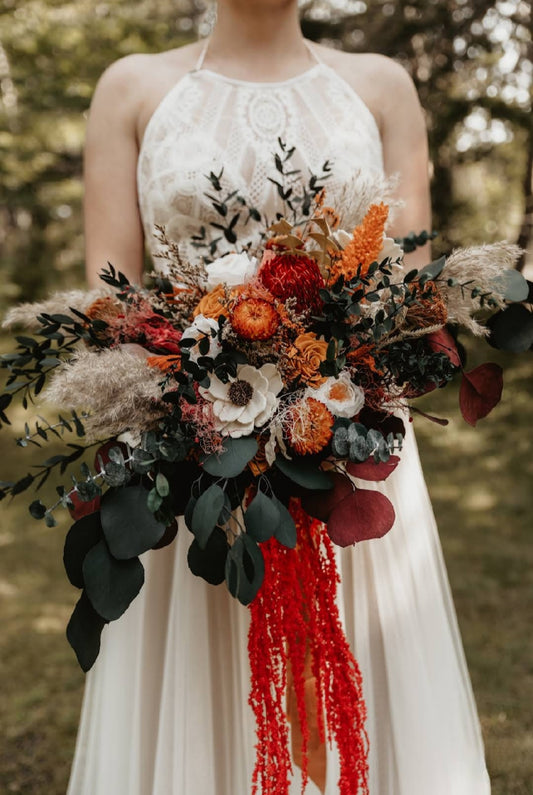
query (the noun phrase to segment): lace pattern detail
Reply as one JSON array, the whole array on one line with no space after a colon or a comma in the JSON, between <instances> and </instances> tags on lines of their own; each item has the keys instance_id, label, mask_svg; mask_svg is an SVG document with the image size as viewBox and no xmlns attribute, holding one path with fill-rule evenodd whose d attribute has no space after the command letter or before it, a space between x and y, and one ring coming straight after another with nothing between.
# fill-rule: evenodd
<instances>
[{"instance_id":1,"label":"lace pattern detail","mask_svg":"<svg viewBox=\"0 0 533 795\"><path fill-rule=\"evenodd\" d=\"M292 162L305 176L320 172L325 161L329 160L334 169L326 182L327 202L341 208L342 224L349 229L360 220L362 196L383 189L383 163L380 136L374 117L354 90L327 65L319 63L305 73L282 83L253 83L236 80L202 69L188 73L165 96L149 121L140 152L137 172L139 203L147 244L158 268L164 267L157 261L158 245L153 233L156 225L165 226L169 238L181 243L184 257L198 259L198 251L190 245L190 236L219 219L205 194L210 188L207 176L211 170L218 174L223 169L222 185L228 190L236 190L270 220L283 209L276 188L267 178L276 176L273 154L279 137L297 150ZM251 221L245 228L243 222L235 228L237 235L253 244L259 233ZM232 245L222 240L219 251L230 250Z\"/></svg>"}]
</instances>

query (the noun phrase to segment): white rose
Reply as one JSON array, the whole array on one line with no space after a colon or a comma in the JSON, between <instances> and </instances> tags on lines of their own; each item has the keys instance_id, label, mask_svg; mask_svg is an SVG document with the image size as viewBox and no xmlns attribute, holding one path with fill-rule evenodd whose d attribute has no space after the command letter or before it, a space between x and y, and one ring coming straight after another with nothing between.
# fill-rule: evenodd
<instances>
[{"instance_id":1,"label":"white rose","mask_svg":"<svg viewBox=\"0 0 533 795\"><path fill-rule=\"evenodd\" d=\"M247 282L255 275L257 268L257 262L256 258L251 258L245 253L238 254L233 253L222 256L210 263L206 265L207 281L207 286L208 290L212 290L219 284L224 284L230 287L236 286Z\"/></svg>"},{"instance_id":2,"label":"white rose","mask_svg":"<svg viewBox=\"0 0 533 795\"><path fill-rule=\"evenodd\" d=\"M202 314L198 314L195 318L192 324L183 332L182 339L193 339L199 341L206 336L209 336L210 346L207 356L215 358L222 349L216 333L214 336L212 332L218 332L218 321L206 317ZM200 355L197 344L185 350L189 353L191 361L196 362Z\"/></svg>"},{"instance_id":3,"label":"white rose","mask_svg":"<svg viewBox=\"0 0 533 795\"><path fill-rule=\"evenodd\" d=\"M343 371L338 378L332 377L327 378L321 386L315 389L309 387L306 391L305 396L313 398L325 404L331 413L338 417L351 418L357 414L363 408L365 401L364 390L359 386L352 383L349 372Z\"/></svg>"}]
</instances>

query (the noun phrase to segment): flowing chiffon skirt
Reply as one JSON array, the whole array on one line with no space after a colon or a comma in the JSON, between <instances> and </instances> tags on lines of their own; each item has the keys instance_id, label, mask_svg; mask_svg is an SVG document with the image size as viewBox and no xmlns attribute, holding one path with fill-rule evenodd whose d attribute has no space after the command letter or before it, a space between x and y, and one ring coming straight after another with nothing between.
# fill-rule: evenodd
<instances>
[{"instance_id":1,"label":"flowing chiffon skirt","mask_svg":"<svg viewBox=\"0 0 533 795\"><path fill-rule=\"evenodd\" d=\"M177 539L171 547L145 555L146 585L125 615L104 630L101 654L87 679L81 719L68 795L250 795L255 735L253 715L248 705L249 673L247 654L248 612L221 587L212 587L189 572L185 556L192 537L181 520ZM432 510L420 466L413 430L409 427L401 463L386 483L374 485L390 497L396 509L396 524L386 537L339 551L338 560L342 579L338 602L348 638L362 671L368 715L370 795L487 795L490 790L478 720ZM338 763L333 749L329 750L326 795L337 793ZM296 768L290 795L301 792ZM310 783L307 795L318 795L318 789Z\"/></svg>"}]
</instances>

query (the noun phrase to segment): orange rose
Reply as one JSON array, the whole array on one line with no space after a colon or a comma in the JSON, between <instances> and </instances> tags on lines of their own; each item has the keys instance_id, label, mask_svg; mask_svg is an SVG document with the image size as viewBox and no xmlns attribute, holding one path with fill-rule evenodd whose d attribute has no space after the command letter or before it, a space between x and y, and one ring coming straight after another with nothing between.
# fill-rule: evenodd
<instances>
[{"instance_id":1,"label":"orange rose","mask_svg":"<svg viewBox=\"0 0 533 795\"><path fill-rule=\"evenodd\" d=\"M325 361L328 345L326 341L318 339L315 333L311 332L307 332L299 335L294 342L293 346L288 354L289 363L288 364L289 378L294 379L298 378L304 382L307 386L318 387L325 381L325 377L319 373L320 364Z\"/></svg>"},{"instance_id":2,"label":"orange rose","mask_svg":"<svg viewBox=\"0 0 533 795\"><path fill-rule=\"evenodd\" d=\"M216 320L222 315L228 316L226 305L226 292L223 284L219 284L211 291L202 297L202 298L194 310L194 316L201 314L208 318Z\"/></svg>"}]
</instances>

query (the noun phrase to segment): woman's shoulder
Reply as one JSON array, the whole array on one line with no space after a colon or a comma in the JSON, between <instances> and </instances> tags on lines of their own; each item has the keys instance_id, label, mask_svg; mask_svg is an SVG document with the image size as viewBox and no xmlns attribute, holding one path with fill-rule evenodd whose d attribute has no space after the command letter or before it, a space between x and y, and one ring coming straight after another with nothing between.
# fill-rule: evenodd
<instances>
[{"instance_id":1,"label":"woman's shoulder","mask_svg":"<svg viewBox=\"0 0 533 795\"><path fill-rule=\"evenodd\" d=\"M195 42L171 50L150 54L141 53L127 55L115 61L103 72L96 86L91 107L91 113L105 113L112 110L115 117L132 127L137 135L144 127L147 119L160 100L177 81L193 68L200 54L202 43Z\"/></svg>"},{"instance_id":2,"label":"woman's shoulder","mask_svg":"<svg viewBox=\"0 0 533 795\"><path fill-rule=\"evenodd\" d=\"M402 107L404 112L408 113L418 105L418 97L412 78L404 67L392 58L376 53L350 53L319 45L317 51L322 60L336 71L356 92L369 108L381 126L389 116L392 108Z\"/></svg>"}]
</instances>

